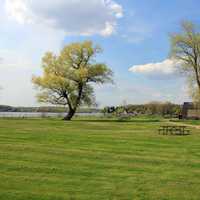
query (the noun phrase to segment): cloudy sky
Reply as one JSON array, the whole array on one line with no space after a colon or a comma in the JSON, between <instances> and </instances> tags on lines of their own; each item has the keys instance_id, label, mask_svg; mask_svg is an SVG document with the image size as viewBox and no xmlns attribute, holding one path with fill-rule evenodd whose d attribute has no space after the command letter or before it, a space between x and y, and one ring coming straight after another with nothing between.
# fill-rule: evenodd
<instances>
[{"instance_id":1,"label":"cloudy sky","mask_svg":"<svg viewBox=\"0 0 200 200\"><path fill-rule=\"evenodd\" d=\"M34 106L39 105L35 98L36 92L31 82L31 78L33 74L41 74L41 58L44 53L49 50L57 52L65 45L75 41L92 40L96 43L101 45L104 50L103 54L97 58L100 61L106 62L113 70L115 74L115 85L96 86L95 91L99 105L113 105L120 104L125 101L128 103L143 103L154 100L159 101L170 101L180 103L189 100L187 93L187 88L184 79L176 70L178 63L169 59L169 51L170 47L169 38L169 33L179 31L179 25L182 20L191 20L196 23L200 23L200 17L199 0L169 0L167 1L159 0L57 0L0 0L0 85L2 89L0 91L0 104L19 106Z\"/></svg>"}]
</instances>

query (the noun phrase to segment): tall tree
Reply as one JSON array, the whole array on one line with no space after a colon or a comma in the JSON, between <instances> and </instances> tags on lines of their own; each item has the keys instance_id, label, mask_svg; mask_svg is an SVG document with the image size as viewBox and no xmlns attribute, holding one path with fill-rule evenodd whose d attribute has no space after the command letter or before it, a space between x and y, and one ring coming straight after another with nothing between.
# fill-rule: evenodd
<instances>
[{"instance_id":1,"label":"tall tree","mask_svg":"<svg viewBox=\"0 0 200 200\"><path fill-rule=\"evenodd\" d=\"M182 25L182 31L183 32L179 33L172 34L171 39L171 45L172 43L171 50L172 56L181 61L182 65L181 66L181 71L185 72L189 79L187 80L190 80L190 84L189 84L192 96L197 98L195 99L199 101L200 101L200 32L198 26L190 22L183 22Z\"/></svg>"},{"instance_id":2,"label":"tall tree","mask_svg":"<svg viewBox=\"0 0 200 200\"><path fill-rule=\"evenodd\" d=\"M34 84L38 87L40 91L37 97L38 97L39 102L44 102L54 104L63 105L68 107L68 113L64 119L67 120L71 120L80 105L91 105L95 103L94 91L91 83L102 84L108 82L112 82L112 71L108 68L106 64L96 62L95 58L97 54L101 53L102 49L98 46L94 46L91 41L85 41L81 43L73 43L69 45L64 47L60 53L60 55L56 55L51 52L46 53L42 60L43 74L42 76L34 76L32 80Z\"/></svg>"}]
</instances>

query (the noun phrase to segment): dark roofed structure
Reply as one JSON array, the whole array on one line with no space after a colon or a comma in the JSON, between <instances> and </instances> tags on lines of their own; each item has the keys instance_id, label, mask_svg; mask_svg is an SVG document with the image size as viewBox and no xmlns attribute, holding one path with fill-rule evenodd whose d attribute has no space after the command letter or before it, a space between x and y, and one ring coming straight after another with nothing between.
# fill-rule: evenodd
<instances>
[{"instance_id":1,"label":"dark roofed structure","mask_svg":"<svg viewBox=\"0 0 200 200\"><path fill-rule=\"evenodd\" d=\"M182 107L181 118L184 119L200 119L200 109L191 102L185 102Z\"/></svg>"}]
</instances>

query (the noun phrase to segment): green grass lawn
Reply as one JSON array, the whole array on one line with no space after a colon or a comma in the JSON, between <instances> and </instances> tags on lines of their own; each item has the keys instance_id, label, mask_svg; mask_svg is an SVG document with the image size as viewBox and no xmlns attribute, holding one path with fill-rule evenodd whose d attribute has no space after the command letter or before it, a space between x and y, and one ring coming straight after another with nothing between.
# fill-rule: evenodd
<instances>
[{"instance_id":1,"label":"green grass lawn","mask_svg":"<svg viewBox=\"0 0 200 200\"><path fill-rule=\"evenodd\" d=\"M158 135L157 130L160 125L166 122L159 122L159 120L137 120L130 122L120 122L109 120L77 120L70 122L65 122L58 119L0 119L0 200L98 200L200 200L200 134L199 130L192 130L192 134L188 136L166 136Z\"/></svg>"},{"instance_id":2,"label":"green grass lawn","mask_svg":"<svg viewBox=\"0 0 200 200\"><path fill-rule=\"evenodd\" d=\"M195 125L200 126L200 120L172 120L175 122L186 123L184 124Z\"/></svg>"}]
</instances>

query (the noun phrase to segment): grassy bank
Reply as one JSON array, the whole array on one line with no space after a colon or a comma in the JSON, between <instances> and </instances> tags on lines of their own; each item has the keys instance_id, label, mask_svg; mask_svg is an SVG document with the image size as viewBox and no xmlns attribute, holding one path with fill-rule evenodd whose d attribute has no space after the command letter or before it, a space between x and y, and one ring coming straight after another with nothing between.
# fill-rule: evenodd
<instances>
[{"instance_id":1,"label":"grassy bank","mask_svg":"<svg viewBox=\"0 0 200 200\"><path fill-rule=\"evenodd\" d=\"M200 120L173 120L173 122L185 123L186 124L193 125L197 125L198 126L199 125L200 127Z\"/></svg>"},{"instance_id":2,"label":"grassy bank","mask_svg":"<svg viewBox=\"0 0 200 200\"><path fill-rule=\"evenodd\" d=\"M78 119L71 122L65 122L55 119L0 119L0 200L73 200L85 199L98 200L106 199L133 200L198 200L200 195L200 154L199 150L200 138L199 130L192 130L191 136L166 136L158 135L157 130L159 126L165 122L158 120L139 119L131 122L120 122L116 120Z\"/></svg>"}]
</instances>

